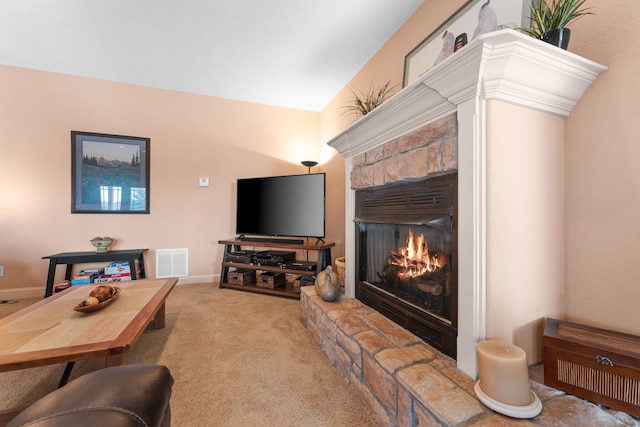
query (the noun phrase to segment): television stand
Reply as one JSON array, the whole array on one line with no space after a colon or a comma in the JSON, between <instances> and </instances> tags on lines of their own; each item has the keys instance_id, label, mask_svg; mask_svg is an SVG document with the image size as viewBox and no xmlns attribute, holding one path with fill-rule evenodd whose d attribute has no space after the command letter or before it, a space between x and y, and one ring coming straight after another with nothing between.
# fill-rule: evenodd
<instances>
[{"instance_id":1,"label":"television stand","mask_svg":"<svg viewBox=\"0 0 640 427\"><path fill-rule=\"evenodd\" d=\"M237 238L233 240L221 240L217 243L224 245L224 250L219 287L291 298L300 299L300 293L295 290L293 284L286 280L286 275L294 275L299 279L302 275L310 280L331 264L331 248L336 244L332 242L325 242L317 244L291 243L297 240L285 239L277 239L280 243L273 243L265 241L241 240ZM268 265L255 263L250 260L238 260L227 256L233 252L243 252L242 246L252 248L271 248L284 249L292 251L317 251L317 262L299 261L288 262L278 265ZM258 286L258 283L230 283L229 278L230 268L232 273L239 271L249 271L257 273L280 273L285 275L285 281L284 286L271 288Z\"/></svg>"},{"instance_id":2,"label":"television stand","mask_svg":"<svg viewBox=\"0 0 640 427\"><path fill-rule=\"evenodd\" d=\"M237 241L246 242L257 242L277 244L303 244L305 239L295 239L263 237L247 237L241 235L236 238Z\"/></svg>"}]
</instances>

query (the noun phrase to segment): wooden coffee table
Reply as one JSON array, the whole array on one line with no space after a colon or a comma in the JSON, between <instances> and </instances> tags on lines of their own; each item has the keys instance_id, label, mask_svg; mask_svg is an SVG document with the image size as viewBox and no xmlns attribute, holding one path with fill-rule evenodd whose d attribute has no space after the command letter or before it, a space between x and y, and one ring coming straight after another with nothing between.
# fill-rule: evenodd
<instances>
[{"instance_id":1,"label":"wooden coffee table","mask_svg":"<svg viewBox=\"0 0 640 427\"><path fill-rule=\"evenodd\" d=\"M165 300L178 282L176 278L168 279L147 279L109 284L121 288L120 296L101 310L91 313L76 312L72 309L89 295L95 284L74 286L43 300L0 320L0 372L30 368L61 363L71 363L76 361L104 357L106 367L126 364L126 352L131 348L146 328L160 329L165 327Z\"/></svg>"}]
</instances>

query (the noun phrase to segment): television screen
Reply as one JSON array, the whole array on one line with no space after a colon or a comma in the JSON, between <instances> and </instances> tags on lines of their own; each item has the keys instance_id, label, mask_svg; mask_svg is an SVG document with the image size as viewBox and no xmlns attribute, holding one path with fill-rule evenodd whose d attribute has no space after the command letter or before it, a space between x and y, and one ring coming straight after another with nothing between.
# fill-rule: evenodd
<instances>
[{"instance_id":1,"label":"television screen","mask_svg":"<svg viewBox=\"0 0 640 427\"><path fill-rule=\"evenodd\" d=\"M325 195L326 179L324 173L270 177L237 179L236 235L257 235L311 237L323 238L325 234Z\"/></svg>"}]
</instances>

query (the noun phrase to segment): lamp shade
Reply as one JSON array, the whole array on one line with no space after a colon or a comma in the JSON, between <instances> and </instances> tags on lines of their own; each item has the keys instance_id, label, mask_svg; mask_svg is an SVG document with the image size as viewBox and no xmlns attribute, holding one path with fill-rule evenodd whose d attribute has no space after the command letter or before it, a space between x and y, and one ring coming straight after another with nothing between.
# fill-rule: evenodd
<instances>
[{"instance_id":1,"label":"lamp shade","mask_svg":"<svg viewBox=\"0 0 640 427\"><path fill-rule=\"evenodd\" d=\"M302 161L301 164L308 168L308 172L310 175L310 169L318 164L318 162L309 160L304 160L306 161Z\"/></svg>"}]
</instances>

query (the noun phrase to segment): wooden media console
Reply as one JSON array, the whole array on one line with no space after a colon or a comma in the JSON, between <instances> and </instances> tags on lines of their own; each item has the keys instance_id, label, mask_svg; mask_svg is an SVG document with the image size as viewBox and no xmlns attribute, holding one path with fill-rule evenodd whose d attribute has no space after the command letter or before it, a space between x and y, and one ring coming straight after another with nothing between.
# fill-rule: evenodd
<instances>
[{"instance_id":1,"label":"wooden media console","mask_svg":"<svg viewBox=\"0 0 640 427\"><path fill-rule=\"evenodd\" d=\"M224 245L224 251L219 288L229 288L239 290L299 299L300 295L299 287L301 280L297 282L285 280L283 287L274 283L272 287L267 279L259 283L249 282L237 277L249 271L261 273L278 273L286 275L292 275L310 277L315 276L331 264L331 249L336 244L332 242L314 244L296 243L289 243L284 239L280 242L267 241L222 240L217 243ZM242 251L242 246L254 248L274 248L295 251L313 251L317 253L317 262L301 261L297 260L291 263L284 263L280 265L268 265L254 262L235 260L227 255ZM292 268L294 263L300 268ZM246 252L255 253L251 250ZM260 277L259 273L256 280Z\"/></svg>"}]
</instances>

